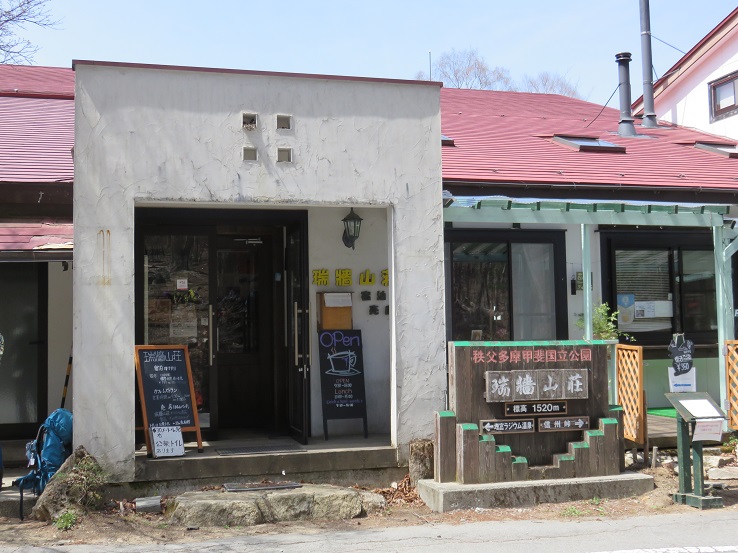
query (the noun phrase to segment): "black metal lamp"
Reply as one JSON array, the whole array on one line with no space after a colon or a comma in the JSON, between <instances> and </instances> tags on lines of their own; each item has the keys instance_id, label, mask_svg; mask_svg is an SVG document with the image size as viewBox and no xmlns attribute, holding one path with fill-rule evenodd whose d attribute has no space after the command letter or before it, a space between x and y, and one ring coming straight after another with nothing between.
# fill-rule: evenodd
<instances>
[{"instance_id":1,"label":"black metal lamp","mask_svg":"<svg viewBox=\"0 0 738 553\"><path fill-rule=\"evenodd\" d=\"M344 224L344 230L342 238L344 245L353 249L355 249L355 242L359 237L362 219L354 211L351 207L350 213L345 217L342 220Z\"/></svg>"}]
</instances>

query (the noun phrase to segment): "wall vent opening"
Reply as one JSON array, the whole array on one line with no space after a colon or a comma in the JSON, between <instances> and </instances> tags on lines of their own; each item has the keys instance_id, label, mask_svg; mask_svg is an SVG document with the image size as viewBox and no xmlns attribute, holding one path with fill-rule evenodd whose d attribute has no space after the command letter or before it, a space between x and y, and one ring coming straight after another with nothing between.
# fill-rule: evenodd
<instances>
[{"instance_id":1,"label":"wall vent opening","mask_svg":"<svg viewBox=\"0 0 738 553\"><path fill-rule=\"evenodd\" d=\"M257 149L253 147L243 147L243 161L257 161L258 158Z\"/></svg>"},{"instance_id":2,"label":"wall vent opening","mask_svg":"<svg viewBox=\"0 0 738 553\"><path fill-rule=\"evenodd\" d=\"M277 115L277 129L282 129L287 130L292 129L292 117L288 115Z\"/></svg>"},{"instance_id":3,"label":"wall vent opening","mask_svg":"<svg viewBox=\"0 0 738 553\"><path fill-rule=\"evenodd\" d=\"M253 130L257 128L257 114L253 113L243 113L243 126L244 130Z\"/></svg>"},{"instance_id":4,"label":"wall vent opening","mask_svg":"<svg viewBox=\"0 0 738 553\"><path fill-rule=\"evenodd\" d=\"M278 148L277 153L277 162L292 162L292 148Z\"/></svg>"}]
</instances>

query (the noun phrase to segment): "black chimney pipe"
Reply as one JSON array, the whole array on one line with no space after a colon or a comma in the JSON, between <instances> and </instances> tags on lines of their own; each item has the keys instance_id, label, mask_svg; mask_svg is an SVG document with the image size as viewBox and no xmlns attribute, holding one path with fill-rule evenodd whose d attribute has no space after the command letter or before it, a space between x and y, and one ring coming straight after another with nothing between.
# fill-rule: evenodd
<instances>
[{"instance_id":1,"label":"black chimney pipe","mask_svg":"<svg viewBox=\"0 0 738 553\"><path fill-rule=\"evenodd\" d=\"M637 136L634 124L634 120L631 114L631 89L629 68L629 64L631 60L631 54L627 52L616 53L616 62L618 63L619 83L620 115L618 130L620 136L628 137Z\"/></svg>"},{"instance_id":2,"label":"black chimney pipe","mask_svg":"<svg viewBox=\"0 0 738 553\"><path fill-rule=\"evenodd\" d=\"M640 14L641 36L643 89L643 99L644 113L642 126L646 128L658 128L655 111L652 73L652 52L650 22L650 13L649 0L640 0Z\"/></svg>"}]
</instances>

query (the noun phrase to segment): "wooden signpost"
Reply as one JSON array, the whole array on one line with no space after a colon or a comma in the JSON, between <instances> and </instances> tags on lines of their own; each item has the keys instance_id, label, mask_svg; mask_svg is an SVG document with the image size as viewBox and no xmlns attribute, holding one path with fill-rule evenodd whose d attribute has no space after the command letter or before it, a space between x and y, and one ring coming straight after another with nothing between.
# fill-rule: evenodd
<instances>
[{"instance_id":1,"label":"wooden signpost","mask_svg":"<svg viewBox=\"0 0 738 553\"><path fill-rule=\"evenodd\" d=\"M135 350L135 362L138 385L141 402L145 437L148 455L152 457L153 451L149 429L153 427L181 427L182 431L196 431L198 452L203 453L203 446L197 410L188 349L187 345L136 345Z\"/></svg>"}]
</instances>

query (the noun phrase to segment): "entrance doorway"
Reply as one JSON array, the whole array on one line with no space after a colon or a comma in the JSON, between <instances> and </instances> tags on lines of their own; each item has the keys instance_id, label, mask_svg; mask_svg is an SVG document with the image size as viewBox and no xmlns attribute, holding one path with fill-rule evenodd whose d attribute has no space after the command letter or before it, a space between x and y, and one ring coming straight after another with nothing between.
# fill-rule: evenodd
<instances>
[{"instance_id":1,"label":"entrance doorway","mask_svg":"<svg viewBox=\"0 0 738 553\"><path fill-rule=\"evenodd\" d=\"M0 374L3 380L0 386L0 438L5 439L27 438L34 435L47 414L47 355L48 267L46 263L19 262L0 264L0 288L3 292L3 308L0 312L0 333L4 341L4 352L0 357Z\"/></svg>"},{"instance_id":2,"label":"entrance doorway","mask_svg":"<svg viewBox=\"0 0 738 553\"><path fill-rule=\"evenodd\" d=\"M137 344L188 344L199 417L204 436L216 440L220 430L232 429L272 435L291 435L302 442L306 441L309 425L306 402L309 386L307 365L308 335L306 240L307 214L303 211L234 211L141 208L136 211Z\"/></svg>"},{"instance_id":3,"label":"entrance doorway","mask_svg":"<svg viewBox=\"0 0 738 553\"><path fill-rule=\"evenodd\" d=\"M278 330L273 323L274 312L279 310L279 296L275 293L279 283L272 280L272 237L263 234L246 237L218 236L216 254L214 321L215 329L215 363L218 368L218 414L221 428L268 428L273 425L275 390L274 342Z\"/></svg>"}]
</instances>

